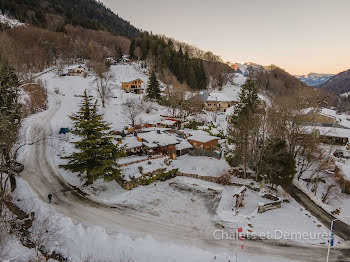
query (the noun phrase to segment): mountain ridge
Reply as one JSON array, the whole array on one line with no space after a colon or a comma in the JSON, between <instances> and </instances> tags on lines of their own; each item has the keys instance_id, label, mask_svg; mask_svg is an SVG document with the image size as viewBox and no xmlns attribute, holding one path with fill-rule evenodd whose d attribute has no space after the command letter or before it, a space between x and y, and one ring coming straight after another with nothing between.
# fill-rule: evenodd
<instances>
[{"instance_id":1,"label":"mountain ridge","mask_svg":"<svg viewBox=\"0 0 350 262\"><path fill-rule=\"evenodd\" d=\"M321 86L321 88L325 90L333 93L337 95L340 95L344 93L350 92L350 69L342 72L341 72L330 79Z\"/></svg>"},{"instance_id":2,"label":"mountain ridge","mask_svg":"<svg viewBox=\"0 0 350 262\"><path fill-rule=\"evenodd\" d=\"M295 77L307 85L313 87L319 87L325 83L330 79L335 76L334 74L330 74L314 73L308 73L310 74L302 75L295 75Z\"/></svg>"}]
</instances>

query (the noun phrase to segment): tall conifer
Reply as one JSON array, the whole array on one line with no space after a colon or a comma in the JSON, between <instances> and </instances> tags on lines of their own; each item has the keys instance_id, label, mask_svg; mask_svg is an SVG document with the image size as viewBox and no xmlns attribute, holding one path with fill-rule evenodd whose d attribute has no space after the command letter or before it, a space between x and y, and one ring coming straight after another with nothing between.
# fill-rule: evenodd
<instances>
[{"instance_id":1,"label":"tall conifer","mask_svg":"<svg viewBox=\"0 0 350 262\"><path fill-rule=\"evenodd\" d=\"M120 175L120 170L118 170L116 160L122 155L122 151L118 148L117 144L111 134L109 125L104 121L102 119L102 115L97 113L97 104L92 102L92 98L89 97L85 91L83 98L84 98L79 111L71 116L70 117L74 124L74 127L72 131L73 134L79 137L78 141L73 141L76 151L69 156L63 158L68 160L67 165L61 165L62 168L78 173L81 177L86 179L86 184L90 184L97 179L102 178L106 180L117 180Z\"/></svg>"},{"instance_id":2,"label":"tall conifer","mask_svg":"<svg viewBox=\"0 0 350 262\"><path fill-rule=\"evenodd\" d=\"M159 82L156 75L155 71L153 70L151 73L147 88L146 90L147 96L149 99L153 99L157 100L160 99L161 95L160 94L160 87Z\"/></svg>"}]
</instances>

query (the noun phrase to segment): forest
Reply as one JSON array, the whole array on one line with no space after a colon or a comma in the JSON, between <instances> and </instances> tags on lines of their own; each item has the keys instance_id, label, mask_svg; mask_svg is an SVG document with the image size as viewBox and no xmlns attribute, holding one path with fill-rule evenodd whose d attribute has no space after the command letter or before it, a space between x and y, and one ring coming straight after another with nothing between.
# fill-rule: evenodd
<instances>
[{"instance_id":1,"label":"forest","mask_svg":"<svg viewBox=\"0 0 350 262\"><path fill-rule=\"evenodd\" d=\"M143 60L148 60L155 65L157 71L161 71L165 69L169 69L171 73L175 75L178 81L183 84L186 84L193 89L197 89L197 90L206 88L207 82L207 76L201 59L193 57L191 57L187 50L183 50L181 44L178 48L173 41L160 36L147 33L143 33L137 38L132 40L130 47L130 56L133 58L137 58Z\"/></svg>"},{"instance_id":2,"label":"forest","mask_svg":"<svg viewBox=\"0 0 350 262\"><path fill-rule=\"evenodd\" d=\"M59 31L63 30L64 26L68 24L75 26L80 26L88 29L108 31L112 33L131 38L138 36L139 30L126 21L121 18L102 4L93 0L20 0L0 0L0 9L5 13L10 15L23 22L35 25L41 27ZM79 9L79 13L75 11Z\"/></svg>"}]
</instances>

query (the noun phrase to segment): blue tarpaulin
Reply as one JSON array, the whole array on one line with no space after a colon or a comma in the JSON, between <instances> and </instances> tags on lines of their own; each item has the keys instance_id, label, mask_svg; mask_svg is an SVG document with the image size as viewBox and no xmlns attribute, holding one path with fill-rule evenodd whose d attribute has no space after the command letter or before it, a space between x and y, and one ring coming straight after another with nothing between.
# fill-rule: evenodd
<instances>
[{"instance_id":1,"label":"blue tarpaulin","mask_svg":"<svg viewBox=\"0 0 350 262\"><path fill-rule=\"evenodd\" d=\"M69 133L70 129L69 131L69 128L60 128L59 134L65 134Z\"/></svg>"}]
</instances>

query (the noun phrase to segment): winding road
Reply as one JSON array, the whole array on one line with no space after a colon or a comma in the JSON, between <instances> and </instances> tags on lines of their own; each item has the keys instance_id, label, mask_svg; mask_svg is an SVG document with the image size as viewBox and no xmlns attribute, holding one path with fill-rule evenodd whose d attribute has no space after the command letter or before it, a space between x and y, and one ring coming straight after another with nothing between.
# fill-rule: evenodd
<instances>
[{"instance_id":1,"label":"winding road","mask_svg":"<svg viewBox=\"0 0 350 262\"><path fill-rule=\"evenodd\" d=\"M313 201L303 192L295 186L291 185L287 190L288 193L300 204L306 208L309 212L320 220L325 226L330 227L331 224L333 220L335 220L334 225L334 230L335 234L339 236L343 239L349 241L350 239L350 226L341 221L336 219L335 217L331 215L322 208L320 206L316 205L314 201Z\"/></svg>"},{"instance_id":2,"label":"winding road","mask_svg":"<svg viewBox=\"0 0 350 262\"><path fill-rule=\"evenodd\" d=\"M214 240L212 235L213 231L218 229L215 224L209 224L204 228L199 231L191 227L179 224L175 225L164 221L155 221L154 218L123 206L109 206L95 202L84 196L74 191L61 176L58 169L51 163L50 151L46 140L42 143L28 147L25 155L24 162L25 169L22 174L22 178L26 180L41 199L46 202L48 192L62 192L54 196L53 205L56 211L74 220L82 223L86 225L100 226L106 229L110 233L123 233L132 237L144 237L149 234L155 239L162 242L168 242L180 245L193 246L215 253L225 253L233 255L236 247L240 245L239 241L226 240ZM288 259L291 261L325 261L327 249L318 247L297 245L293 243L283 243L272 241L263 241L245 240L244 244L246 253L268 256L281 260ZM50 109L33 117L27 131L27 139L31 140L43 138L51 133L51 120L60 107L60 101L57 99L56 103L50 107ZM350 249L332 249L331 261L337 262L344 261L350 261Z\"/></svg>"}]
</instances>

